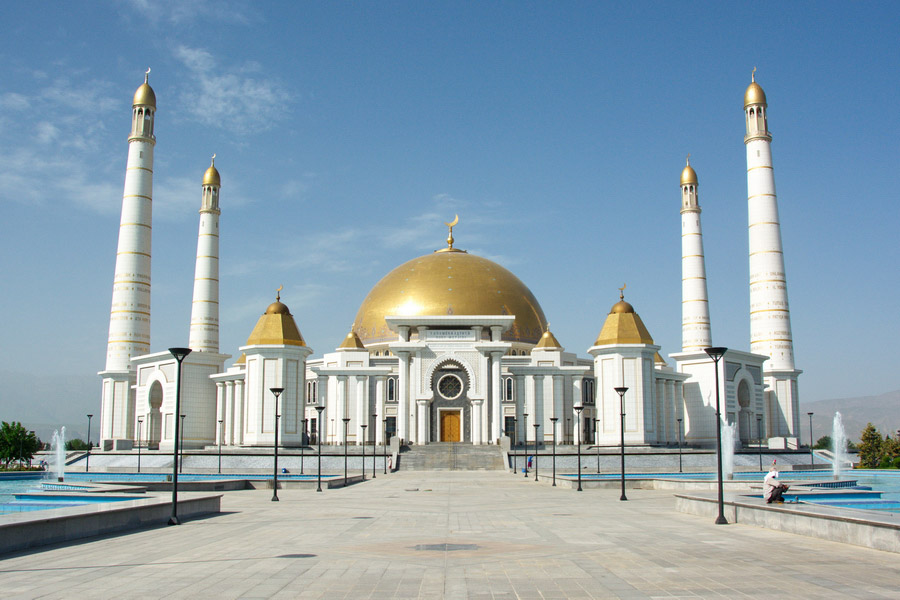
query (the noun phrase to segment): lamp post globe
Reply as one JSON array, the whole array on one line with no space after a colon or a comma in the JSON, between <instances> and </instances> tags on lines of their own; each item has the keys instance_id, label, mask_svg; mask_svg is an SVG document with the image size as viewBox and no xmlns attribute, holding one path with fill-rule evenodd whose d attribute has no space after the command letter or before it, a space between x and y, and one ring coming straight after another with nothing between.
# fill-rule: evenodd
<instances>
[{"instance_id":1,"label":"lamp post globe","mask_svg":"<svg viewBox=\"0 0 900 600\"><path fill-rule=\"evenodd\" d=\"M177 517L178 466L179 419L175 418L175 429L173 437L173 473L172 477L173 481L172 492L172 512L168 524L171 525L179 525L180 523ZM190 348L169 348L169 351L175 359L177 363L176 392L176 398L175 415L180 415L180 397L182 364L185 359L192 351Z\"/></svg>"},{"instance_id":2,"label":"lamp post globe","mask_svg":"<svg viewBox=\"0 0 900 600\"><path fill-rule=\"evenodd\" d=\"M717 484L718 490L717 495L718 509L718 513L715 524L728 524L727 520L724 515L723 477L721 432L722 426L720 404L719 373L718 363L728 350L724 347L709 347L704 349L707 354L714 362L715 381L716 393L716 428L717 450Z\"/></svg>"}]
</instances>

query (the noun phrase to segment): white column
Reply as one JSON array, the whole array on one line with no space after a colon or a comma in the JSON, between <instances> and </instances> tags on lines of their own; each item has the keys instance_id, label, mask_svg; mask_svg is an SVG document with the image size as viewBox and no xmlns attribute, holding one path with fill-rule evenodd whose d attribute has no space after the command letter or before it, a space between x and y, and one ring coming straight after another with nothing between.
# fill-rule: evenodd
<instances>
[{"instance_id":1,"label":"white column","mask_svg":"<svg viewBox=\"0 0 900 600\"><path fill-rule=\"evenodd\" d=\"M409 423L410 405L409 382L409 352L394 352L398 357L399 369L398 386L398 411L397 436L404 441L409 441Z\"/></svg>"},{"instance_id":2,"label":"white column","mask_svg":"<svg viewBox=\"0 0 900 600\"><path fill-rule=\"evenodd\" d=\"M553 409L552 416L556 418L564 420L564 413L563 409L564 401L564 375L553 375ZM555 427L555 433L557 442L561 439L561 426L558 419ZM546 438L552 440L553 430L547 433L552 437Z\"/></svg>"},{"instance_id":3,"label":"white column","mask_svg":"<svg viewBox=\"0 0 900 600\"><path fill-rule=\"evenodd\" d=\"M472 443L476 445L482 444L482 417L483 399L472 399Z\"/></svg>"},{"instance_id":4,"label":"white column","mask_svg":"<svg viewBox=\"0 0 900 600\"><path fill-rule=\"evenodd\" d=\"M527 406L526 377L521 375L515 376L515 400L517 425L516 438L516 442L520 444L526 439L523 435L525 431L524 426L524 414L528 412Z\"/></svg>"},{"instance_id":5,"label":"white column","mask_svg":"<svg viewBox=\"0 0 900 600\"><path fill-rule=\"evenodd\" d=\"M234 445L243 445L245 426L245 388L243 380L236 380L233 384L233 389L231 393L233 395L235 404L235 424Z\"/></svg>"},{"instance_id":6,"label":"white column","mask_svg":"<svg viewBox=\"0 0 900 600\"><path fill-rule=\"evenodd\" d=\"M356 413L356 421L355 426L357 433L357 445L364 445L365 441L365 431L361 426L368 423L368 398L366 386L368 377L365 375L356 375L357 384Z\"/></svg>"},{"instance_id":7,"label":"white column","mask_svg":"<svg viewBox=\"0 0 900 600\"><path fill-rule=\"evenodd\" d=\"M337 442L340 444L346 444L347 442L345 435L343 419L348 416L347 405L348 398L347 379L347 375L337 375L337 392L335 404L335 420L334 424Z\"/></svg>"},{"instance_id":8,"label":"white column","mask_svg":"<svg viewBox=\"0 0 900 600\"><path fill-rule=\"evenodd\" d=\"M427 437L427 433L428 429L427 424L428 409L427 400L423 399L420 399L416 401L417 407L417 419L416 442L418 444L425 444L428 442Z\"/></svg>"},{"instance_id":9,"label":"white column","mask_svg":"<svg viewBox=\"0 0 900 600\"><path fill-rule=\"evenodd\" d=\"M582 386L583 384L582 377L576 375L572 377L572 404L566 407L560 417L563 429L565 433L564 437L565 439L564 443L574 443L574 439L570 437L570 427L574 420L574 406L580 405L584 406ZM566 424L566 419L570 420Z\"/></svg>"},{"instance_id":10,"label":"white column","mask_svg":"<svg viewBox=\"0 0 900 600\"><path fill-rule=\"evenodd\" d=\"M382 423L385 416L385 386L386 378L383 374L376 376L376 412L378 416L375 425L375 441L377 445L383 444L383 430Z\"/></svg>"},{"instance_id":11,"label":"white column","mask_svg":"<svg viewBox=\"0 0 900 600\"><path fill-rule=\"evenodd\" d=\"M328 383L329 377L318 374L316 387L317 397L317 405L326 408L320 413L316 412L317 424L317 439L321 439L322 443L328 444L330 440L328 436L329 432L328 427L330 409L328 401Z\"/></svg>"},{"instance_id":12,"label":"white column","mask_svg":"<svg viewBox=\"0 0 900 600\"><path fill-rule=\"evenodd\" d=\"M540 441L545 433L547 424L544 403L544 375L533 375L533 388L535 412L535 419L532 423L532 428L535 441ZM534 431L533 423L541 425L538 429Z\"/></svg>"},{"instance_id":13,"label":"white column","mask_svg":"<svg viewBox=\"0 0 900 600\"><path fill-rule=\"evenodd\" d=\"M529 441L533 440L533 425L536 421L537 417L536 404L534 394L535 383L533 375L525 375L525 390L526 394L525 403L525 413L530 416L524 420L525 427L523 440Z\"/></svg>"},{"instance_id":14,"label":"white column","mask_svg":"<svg viewBox=\"0 0 900 600\"><path fill-rule=\"evenodd\" d=\"M502 394L501 363L503 352L493 352L490 354L491 360L491 406L492 410L491 433L491 443L498 443L501 436L502 406Z\"/></svg>"}]
</instances>

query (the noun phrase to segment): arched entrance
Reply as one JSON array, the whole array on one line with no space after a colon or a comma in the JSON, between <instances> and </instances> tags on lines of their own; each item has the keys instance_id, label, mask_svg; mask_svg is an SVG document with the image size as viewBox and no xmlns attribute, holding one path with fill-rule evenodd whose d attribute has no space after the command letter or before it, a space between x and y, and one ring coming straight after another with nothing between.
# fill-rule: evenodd
<instances>
[{"instance_id":1,"label":"arched entrance","mask_svg":"<svg viewBox=\"0 0 900 600\"><path fill-rule=\"evenodd\" d=\"M430 433L429 437L430 441L451 442L460 442L471 441L471 413L470 402L467 396L469 385L468 376L460 364L452 361L448 361L435 370L432 379L432 396L429 424Z\"/></svg>"},{"instance_id":2,"label":"arched entrance","mask_svg":"<svg viewBox=\"0 0 900 600\"><path fill-rule=\"evenodd\" d=\"M738 385L737 392L737 396L739 408L738 423L739 438L742 445L748 445L752 437L752 429L753 413L750 407L751 392L749 384L746 379L742 379Z\"/></svg>"},{"instance_id":3,"label":"arched entrance","mask_svg":"<svg viewBox=\"0 0 900 600\"><path fill-rule=\"evenodd\" d=\"M148 415L147 434L147 447L150 449L158 449L161 438L162 425L161 412L161 407L163 399L163 390L160 381L155 381L151 386L148 395L148 400L150 407L150 411Z\"/></svg>"}]
</instances>

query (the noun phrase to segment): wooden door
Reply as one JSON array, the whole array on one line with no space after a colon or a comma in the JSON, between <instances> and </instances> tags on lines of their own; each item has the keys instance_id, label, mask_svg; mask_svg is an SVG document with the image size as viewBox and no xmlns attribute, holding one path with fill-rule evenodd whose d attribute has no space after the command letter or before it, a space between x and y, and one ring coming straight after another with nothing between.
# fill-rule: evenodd
<instances>
[{"instance_id":1,"label":"wooden door","mask_svg":"<svg viewBox=\"0 0 900 600\"><path fill-rule=\"evenodd\" d=\"M460 442L460 411L441 411L441 442Z\"/></svg>"}]
</instances>

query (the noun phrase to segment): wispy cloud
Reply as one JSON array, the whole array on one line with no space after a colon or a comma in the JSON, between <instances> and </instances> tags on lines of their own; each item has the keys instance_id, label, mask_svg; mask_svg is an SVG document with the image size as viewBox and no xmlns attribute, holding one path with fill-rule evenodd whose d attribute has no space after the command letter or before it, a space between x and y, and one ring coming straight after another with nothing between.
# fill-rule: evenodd
<instances>
[{"instance_id":1,"label":"wispy cloud","mask_svg":"<svg viewBox=\"0 0 900 600\"><path fill-rule=\"evenodd\" d=\"M183 105L183 110L205 124L242 134L268 130L286 113L289 97L281 82L274 78L267 77L258 63L250 62L235 66L222 66L208 50L180 45L174 49L175 58L187 68L189 76L184 83L180 100Z\"/></svg>"},{"instance_id":2,"label":"wispy cloud","mask_svg":"<svg viewBox=\"0 0 900 600\"><path fill-rule=\"evenodd\" d=\"M245 23L252 21L249 11L250 6L240 3L206 0L131 0L125 6L131 8L152 25L157 26L163 25L186 26L193 25L197 20Z\"/></svg>"}]
</instances>

